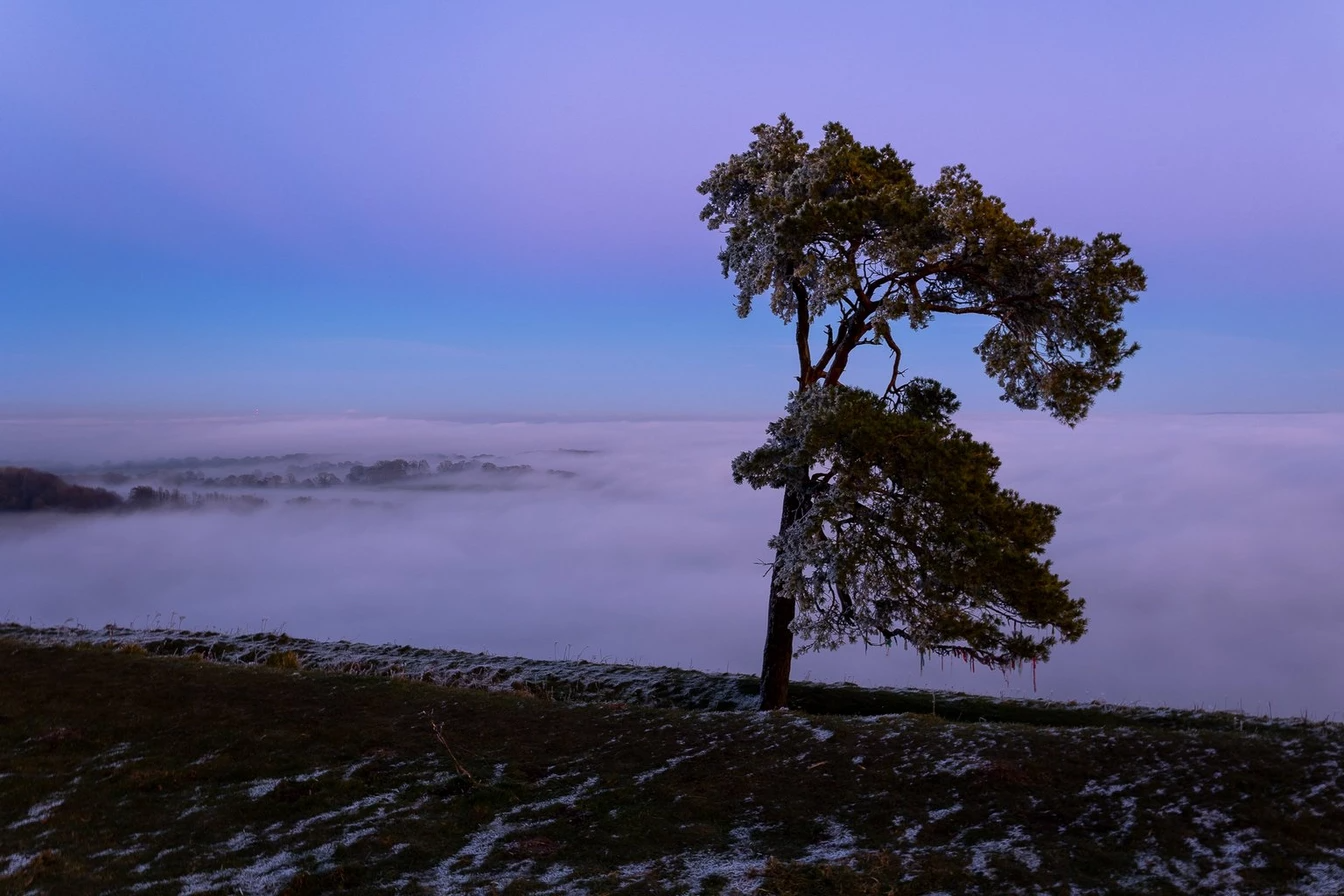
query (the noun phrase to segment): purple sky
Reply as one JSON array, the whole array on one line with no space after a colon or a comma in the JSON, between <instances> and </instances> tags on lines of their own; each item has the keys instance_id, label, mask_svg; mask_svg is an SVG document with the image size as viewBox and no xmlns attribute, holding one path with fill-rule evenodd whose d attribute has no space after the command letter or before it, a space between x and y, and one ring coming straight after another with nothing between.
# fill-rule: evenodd
<instances>
[{"instance_id":1,"label":"purple sky","mask_svg":"<svg viewBox=\"0 0 1344 896\"><path fill-rule=\"evenodd\" d=\"M1051 556L1088 599L1094 633L1052 665L1047 693L1185 704L1220 700L1341 714L1338 535L1344 528L1338 458L1344 402L1344 279L1344 6L1337 2L1043 3L193 3L0 0L0 462L295 451L341 451L342 439L388 457L414 450L522 450L518 428L443 429L435 420L721 420L715 423L572 423L620 463L591 470L616 491L555 493L460 508L414 505L395 515L201 517L191 526L97 518L0 541L0 564L24 578L0 613L96 623L173 610L227 628L288 614L296 633L372 639L423 636L451 646L543 654L552 642L582 641L618 657L738 669L758 657L765 588L760 572L779 497L730 486L727 464L782 409L795 364L789 331L762 311L739 321L694 189L714 164L747 147L751 126L786 113L814 140L830 119L911 159L922 181L961 161L1015 214L1078 236L1120 230L1151 283L1126 324L1143 349L1125 368L1125 388L1100 398L1095 418L1072 432L1039 415L1008 413L971 352L985 323L958 317L902 339L909 373L940 378L965 400L965 425L1004 454L1006 483L1065 508ZM908 683L911 666L844 654L813 660L816 675ZM850 364L854 385L885 385L885 351ZM501 624L535 610L538 626L510 640ZM527 564L506 539L528 538Z\"/></svg>"},{"instance_id":2,"label":"purple sky","mask_svg":"<svg viewBox=\"0 0 1344 896\"><path fill-rule=\"evenodd\" d=\"M1131 333L1145 346L1105 410L1275 411L1344 409L1344 375L1333 336L1344 322L1336 261L1344 226L1344 13L1338 3L942 4L586 4L211 4L5 2L0 13L0 413L280 413L345 411L458 416L766 415L779 408L789 384L788 334L769 317L738 322L714 257L719 241L699 224L695 186L715 163L746 147L751 126L786 111L813 137L827 119L842 120L865 142L893 144L929 180L941 165L962 161L1016 213L1071 233L1120 230L1150 274L1150 290L1129 315ZM970 353L978 323L941 321L907 348L911 371L944 377L973 407L996 408L995 393Z\"/></svg>"}]
</instances>

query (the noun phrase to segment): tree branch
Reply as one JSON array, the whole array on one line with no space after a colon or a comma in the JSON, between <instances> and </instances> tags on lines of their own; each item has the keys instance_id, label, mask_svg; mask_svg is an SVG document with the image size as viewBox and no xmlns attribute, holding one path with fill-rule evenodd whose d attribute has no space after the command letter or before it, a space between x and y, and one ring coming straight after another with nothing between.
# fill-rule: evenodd
<instances>
[{"instance_id":1,"label":"tree branch","mask_svg":"<svg viewBox=\"0 0 1344 896\"><path fill-rule=\"evenodd\" d=\"M883 396L883 400L888 400L895 394L900 373L900 364L902 357L901 349L894 341L888 329L884 329L880 334L893 353L893 362L891 378Z\"/></svg>"},{"instance_id":2,"label":"tree branch","mask_svg":"<svg viewBox=\"0 0 1344 896\"><path fill-rule=\"evenodd\" d=\"M810 320L809 297L805 286L795 278L790 275L789 282L796 298L796 343L800 367L799 384L800 389L806 388L813 380L809 339L810 333Z\"/></svg>"}]
</instances>

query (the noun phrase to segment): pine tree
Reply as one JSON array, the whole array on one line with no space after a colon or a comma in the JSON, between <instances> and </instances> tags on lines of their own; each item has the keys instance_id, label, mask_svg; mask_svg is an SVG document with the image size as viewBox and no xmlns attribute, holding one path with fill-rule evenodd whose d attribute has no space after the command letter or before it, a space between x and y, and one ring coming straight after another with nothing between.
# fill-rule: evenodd
<instances>
[{"instance_id":1,"label":"pine tree","mask_svg":"<svg viewBox=\"0 0 1344 896\"><path fill-rule=\"evenodd\" d=\"M922 651L950 653L999 668L1046 658L1055 642L1076 640L1084 632L1083 601L1072 598L1041 555L1052 534L1058 509L1025 501L993 482L998 462L989 449L950 423L956 397L932 380L904 380L895 324L921 329L943 314L984 316L991 324L975 351L1007 401L1023 409L1042 409L1071 426L1084 419L1099 392L1121 386L1120 364L1138 350L1120 326L1124 308L1145 288L1145 277L1117 233L1101 233L1088 243L1007 215L1002 200L986 193L962 166L946 167L932 185L918 184L910 164L889 147L862 146L840 123L827 124L820 145L811 148L788 118L758 126L748 150L716 166L697 189L708 199L700 218L726 238L718 259L737 287L737 312L745 318L764 294L773 313L794 328L799 374L785 417L771 426L768 443L736 459L733 473L740 482L783 489L781 523L775 539L762 678L762 708L785 707L795 634L817 649L855 640L904 641ZM861 345L885 346L892 354L892 375L881 395L841 384L852 352Z\"/></svg>"}]
</instances>

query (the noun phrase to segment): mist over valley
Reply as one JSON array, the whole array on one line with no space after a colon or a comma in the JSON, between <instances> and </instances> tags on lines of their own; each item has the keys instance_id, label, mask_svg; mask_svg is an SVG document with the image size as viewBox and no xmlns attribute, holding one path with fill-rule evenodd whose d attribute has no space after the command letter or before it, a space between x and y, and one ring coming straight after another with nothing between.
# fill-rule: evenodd
<instances>
[{"instance_id":1,"label":"mist over valley","mask_svg":"<svg viewBox=\"0 0 1344 896\"><path fill-rule=\"evenodd\" d=\"M778 519L778 494L732 484L729 461L761 441L765 421L495 424L348 417L275 419L0 421L0 463L48 469L74 484L111 489L128 500L118 512L0 514L0 619L37 624L166 626L227 631L281 630L302 637L454 648L547 659L561 657L756 673L763 625L769 538ZM1334 543L1344 517L1344 477L1333 457L1344 431L1342 415L1100 416L1075 430L1027 417L971 414L958 421L1000 454L1004 485L1063 508L1049 556L1087 604L1089 632L1036 670L1002 675L935 660L922 668L914 651L850 648L796 659L794 678L965 690L978 693L1237 709L1279 715L1344 716L1344 605L1339 598L1344 564Z\"/></svg>"}]
</instances>

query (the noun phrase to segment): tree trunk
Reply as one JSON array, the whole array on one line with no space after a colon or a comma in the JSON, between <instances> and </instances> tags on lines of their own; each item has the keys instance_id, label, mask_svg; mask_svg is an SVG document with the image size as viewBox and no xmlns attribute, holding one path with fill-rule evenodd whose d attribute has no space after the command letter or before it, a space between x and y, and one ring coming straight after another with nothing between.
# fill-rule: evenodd
<instances>
[{"instance_id":1,"label":"tree trunk","mask_svg":"<svg viewBox=\"0 0 1344 896\"><path fill-rule=\"evenodd\" d=\"M784 595L784 583L777 568L772 573L769 599L766 638L764 647L761 677L761 710L787 708L789 683L793 649L793 633L790 627L795 615L796 607L794 598ZM784 532L806 512L806 502L801 491L794 487L785 487L782 505L780 532Z\"/></svg>"}]
</instances>

